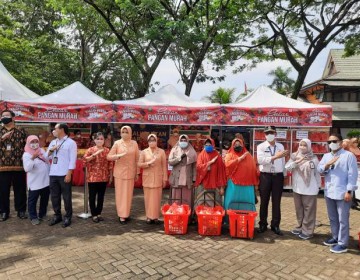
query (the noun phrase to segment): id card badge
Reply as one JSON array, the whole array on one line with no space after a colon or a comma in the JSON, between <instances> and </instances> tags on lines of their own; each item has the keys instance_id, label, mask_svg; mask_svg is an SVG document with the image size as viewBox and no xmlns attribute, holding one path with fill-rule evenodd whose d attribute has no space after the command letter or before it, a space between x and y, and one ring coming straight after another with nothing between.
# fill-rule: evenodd
<instances>
[{"instance_id":1,"label":"id card badge","mask_svg":"<svg viewBox=\"0 0 360 280\"><path fill-rule=\"evenodd\" d=\"M310 161L309 164L311 169L315 169L315 165L313 161Z\"/></svg>"},{"instance_id":2,"label":"id card badge","mask_svg":"<svg viewBox=\"0 0 360 280\"><path fill-rule=\"evenodd\" d=\"M54 157L52 161L53 164L57 164L58 160L58 157Z\"/></svg>"},{"instance_id":3,"label":"id card badge","mask_svg":"<svg viewBox=\"0 0 360 280\"><path fill-rule=\"evenodd\" d=\"M270 173L275 173L275 167L273 166L271 166L270 171Z\"/></svg>"},{"instance_id":4,"label":"id card badge","mask_svg":"<svg viewBox=\"0 0 360 280\"><path fill-rule=\"evenodd\" d=\"M9 151L11 151L12 145L11 144L7 144L6 146L6 150Z\"/></svg>"}]
</instances>

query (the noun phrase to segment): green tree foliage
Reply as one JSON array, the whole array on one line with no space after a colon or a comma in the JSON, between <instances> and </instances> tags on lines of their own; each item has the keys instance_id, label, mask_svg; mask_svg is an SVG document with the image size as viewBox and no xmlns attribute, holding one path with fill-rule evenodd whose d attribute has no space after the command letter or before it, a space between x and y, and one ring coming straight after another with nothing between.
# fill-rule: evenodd
<instances>
[{"instance_id":1,"label":"green tree foliage","mask_svg":"<svg viewBox=\"0 0 360 280\"><path fill-rule=\"evenodd\" d=\"M283 69L281 67L277 67L276 69L269 72L268 75L273 77L273 80L270 86L273 89L279 93L283 95L287 94L292 93L295 81L289 77L290 71L291 73L291 68Z\"/></svg>"},{"instance_id":2,"label":"green tree foliage","mask_svg":"<svg viewBox=\"0 0 360 280\"><path fill-rule=\"evenodd\" d=\"M220 87L219 88L213 91L212 92L210 96L206 96L202 99L205 100L211 102L209 103L214 103L227 104L232 103L233 98L235 91L235 89L233 88L229 89Z\"/></svg>"},{"instance_id":3,"label":"green tree foliage","mask_svg":"<svg viewBox=\"0 0 360 280\"><path fill-rule=\"evenodd\" d=\"M63 43L63 38L55 24L59 17L54 11L46 5L44 1L30 0L12 1L4 0L0 2L0 60L9 71L22 83L38 94L43 95L59 89L76 80L77 74L76 67L74 67L74 61L76 64L76 55L72 50L67 48Z\"/></svg>"}]
</instances>

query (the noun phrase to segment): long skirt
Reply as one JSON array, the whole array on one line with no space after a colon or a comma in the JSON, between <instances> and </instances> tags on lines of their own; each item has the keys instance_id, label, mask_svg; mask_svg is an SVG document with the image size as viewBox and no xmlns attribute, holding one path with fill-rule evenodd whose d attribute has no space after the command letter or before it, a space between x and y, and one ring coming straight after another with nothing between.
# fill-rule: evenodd
<instances>
[{"instance_id":1,"label":"long skirt","mask_svg":"<svg viewBox=\"0 0 360 280\"><path fill-rule=\"evenodd\" d=\"M162 187L151 188L147 187L143 187L144 194L145 210L146 216L147 218L152 220L159 219L160 213L162 194Z\"/></svg>"},{"instance_id":2,"label":"long skirt","mask_svg":"<svg viewBox=\"0 0 360 280\"><path fill-rule=\"evenodd\" d=\"M225 209L242 210L256 211L255 202L255 191L254 186L244 186L236 185L231 181L233 180L229 179L225 193L224 206Z\"/></svg>"},{"instance_id":3,"label":"long skirt","mask_svg":"<svg viewBox=\"0 0 360 280\"><path fill-rule=\"evenodd\" d=\"M118 217L123 218L127 218L130 216L130 212L132 203L133 195L134 183L134 179L130 179L124 180L119 178L115 178L115 198L117 213Z\"/></svg>"},{"instance_id":4,"label":"long skirt","mask_svg":"<svg viewBox=\"0 0 360 280\"><path fill-rule=\"evenodd\" d=\"M171 203L175 202L178 204L185 204L189 205L192 210L193 208L193 190L191 187L190 189L186 186L179 186L176 188L171 187L171 190L170 195L171 193L170 199L169 199Z\"/></svg>"},{"instance_id":5,"label":"long skirt","mask_svg":"<svg viewBox=\"0 0 360 280\"><path fill-rule=\"evenodd\" d=\"M199 185L199 186L195 188L195 192L194 207L195 208L199 205L204 205L212 207L217 206L221 206L222 204L222 197L219 192L219 189L206 189L202 186L204 185Z\"/></svg>"}]
</instances>

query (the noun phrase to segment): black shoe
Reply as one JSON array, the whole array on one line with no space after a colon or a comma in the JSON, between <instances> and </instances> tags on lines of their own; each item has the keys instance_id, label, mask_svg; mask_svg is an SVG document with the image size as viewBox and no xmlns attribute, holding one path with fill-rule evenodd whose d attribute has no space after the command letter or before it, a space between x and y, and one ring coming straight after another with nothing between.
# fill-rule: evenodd
<instances>
[{"instance_id":1,"label":"black shoe","mask_svg":"<svg viewBox=\"0 0 360 280\"><path fill-rule=\"evenodd\" d=\"M283 234L280 229L279 227L271 227L271 230L276 234L280 236L283 236Z\"/></svg>"},{"instance_id":2,"label":"black shoe","mask_svg":"<svg viewBox=\"0 0 360 280\"><path fill-rule=\"evenodd\" d=\"M99 221L104 221L104 218L102 216L98 215L97 217Z\"/></svg>"},{"instance_id":3,"label":"black shoe","mask_svg":"<svg viewBox=\"0 0 360 280\"><path fill-rule=\"evenodd\" d=\"M263 233L267 230L267 226L265 225L260 225L257 231L259 233Z\"/></svg>"},{"instance_id":4,"label":"black shoe","mask_svg":"<svg viewBox=\"0 0 360 280\"><path fill-rule=\"evenodd\" d=\"M65 228L71 225L71 219L69 218L65 218L64 222L62 226L64 228Z\"/></svg>"},{"instance_id":5,"label":"black shoe","mask_svg":"<svg viewBox=\"0 0 360 280\"><path fill-rule=\"evenodd\" d=\"M97 216L93 216L95 217L92 217L92 221L95 223L99 223L100 220L99 219Z\"/></svg>"},{"instance_id":6,"label":"black shoe","mask_svg":"<svg viewBox=\"0 0 360 280\"><path fill-rule=\"evenodd\" d=\"M125 220L121 220L121 218L119 218L119 223L122 225L126 225L127 223L126 218Z\"/></svg>"},{"instance_id":7,"label":"black shoe","mask_svg":"<svg viewBox=\"0 0 360 280\"><path fill-rule=\"evenodd\" d=\"M19 211L17 215L20 219L27 219L27 217L25 213L26 212Z\"/></svg>"},{"instance_id":8,"label":"black shoe","mask_svg":"<svg viewBox=\"0 0 360 280\"><path fill-rule=\"evenodd\" d=\"M127 222L130 222L132 220L130 219L132 218L129 217L125 218L126 223Z\"/></svg>"},{"instance_id":9,"label":"black shoe","mask_svg":"<svg viewBox=\"0 0 360 280\"><path fill-rule=\"evenodd\" d=\"M2 222L7 220L9 217L9 215L5 213L2 213L0 217L0 221L2 221Z\"/></svg>"},{"instance_id":10,"label":"black shoe","mask_svg":"<svg viewBox=\"0 0 360 280\"><path fill-rule=\"evenodd\" d=\"M61 222L62 220L62 218L58 218L55 216L52 218L51 218L48 224L50 226L52 226Z\"/></svg>"}]
</instances>

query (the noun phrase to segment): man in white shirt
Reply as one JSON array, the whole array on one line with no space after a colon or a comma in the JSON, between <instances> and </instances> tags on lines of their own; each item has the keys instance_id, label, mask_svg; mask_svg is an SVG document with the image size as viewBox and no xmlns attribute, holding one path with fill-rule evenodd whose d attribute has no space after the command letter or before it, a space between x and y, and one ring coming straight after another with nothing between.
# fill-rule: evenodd
<instances>
[{"instance_id":1,"label":"man in white shirt","mask_svg":"<svg viewBox=\"0 0 360 280\"><path fill-rule=\"evenodd\" d=\"M285 162L285 157L290 153L284 149L283 145L275 141L276 131L275 126L269 126L264 129L266 141L257 146L257 160L259 165L260 175L259 191L261 200L260 207L260 219L258 233L264 233L267 229L268 206L270 198L272 199L272 211L271 230L278 235L283 235L280 229L281 211L280 206L284 182Z\"/></svg>"},{"instance_id":2,"label":"man in white shirt","mask_svg":"<svg viewBox=\"0 0 360 280\"><path fill-rule=\"evenodd\" d=\"M76 166L77 152L77 144L68 136L69 132L69 128L66 124L60 123L55 126L55 132L58 137L51 142L48 149L48 155L52 160L50 171L50 190L52 205L55 213L53 218L49 222L50 227L62 221L61 208L61 196L63 196L65 212L64 221L62 226L65 228L71 224L72 212L72 198L71 183L72 173Z\"/></svg>"}]
</instances>

